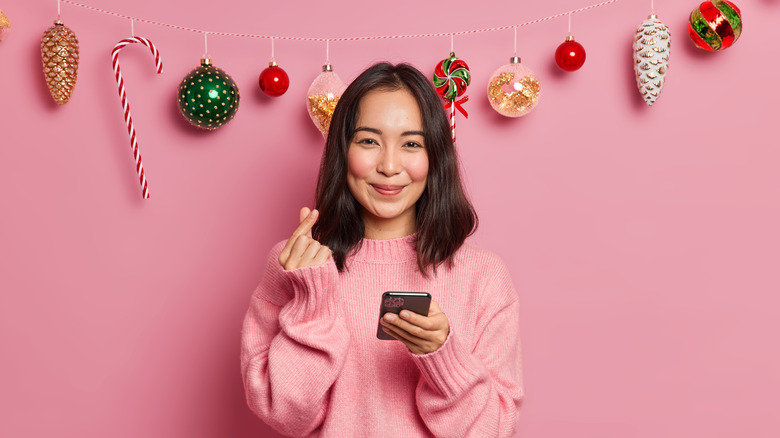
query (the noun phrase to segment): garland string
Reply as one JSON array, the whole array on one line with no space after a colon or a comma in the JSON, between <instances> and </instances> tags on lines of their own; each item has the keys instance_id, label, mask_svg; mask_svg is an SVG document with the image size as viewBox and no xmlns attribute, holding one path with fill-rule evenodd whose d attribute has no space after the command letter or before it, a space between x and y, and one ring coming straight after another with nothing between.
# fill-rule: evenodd
<instances>
[{"instance_id":1,"label":"garland string","mask_svg":"<svg viewBox=\"0 0 780 438\"><path fill-rule=\"evenodd\" d=\"M317 37L287 36L226 32L218 32L208 31L209 34L222 36L284 40L328 42L333 41L354 41L436 37L464 35L498 31L531 25L600 7L616 3L623 0L607 0L602 2L518 24L507 25L487 28L450 32L395 35L362 36L327 38ZM122 18L129 19L148 24L199 33L207 33L205 30L171 24L153 20L142 19L87 5L70 0L57 0L59 2L97 12Z\"/></svg>"}]
</instances>

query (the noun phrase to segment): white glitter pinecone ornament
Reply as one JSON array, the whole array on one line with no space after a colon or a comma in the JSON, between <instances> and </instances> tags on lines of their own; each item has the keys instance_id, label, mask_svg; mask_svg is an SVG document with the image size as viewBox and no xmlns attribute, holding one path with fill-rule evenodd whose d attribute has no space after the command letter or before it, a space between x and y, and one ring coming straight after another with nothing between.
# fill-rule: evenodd
<instances>
[{"instance_id":1,"label":"white glitter pinecone ornament","mask_svg":"<svg viewBox=\"0 0 780 438\"><path fill-rule=\"evenodd\" d=\"M652 106L660 93L663 86L668 67L670 52L670 43L671 39L668 27L660 21L656 15L652 14L638 28L636 32L633 46L634 54L634 69L639 91L648 105Z\"/></svg>"},{"instance_id":2,"label":"white glitter pinecone ornament","mask_svg":"<svg viewBox=\"0 0 780 438\"><path fill-rule=\"evenodd\" d=\"M53 98L58 104L62 105L68 102L76 82L79 59L79 47L78 40L74 32L57 19L53 25L43 35L41 42L41 55L44 75L50 92Z\"/></svg>"}]
</instances>

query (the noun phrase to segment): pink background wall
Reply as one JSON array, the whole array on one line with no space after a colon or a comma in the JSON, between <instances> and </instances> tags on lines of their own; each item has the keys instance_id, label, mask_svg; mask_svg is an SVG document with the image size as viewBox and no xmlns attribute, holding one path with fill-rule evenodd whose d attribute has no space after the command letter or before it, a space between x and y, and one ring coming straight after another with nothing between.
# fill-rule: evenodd
<instances>
[{"instance_id":1,"label":"pink background wall","mask_svg":"<svg viewBox=\"0 0 780 438\"><path fill-rule=\"evenodd\" d=\"M672 57L666 84L656 105L648 109L635 89L631 57L633 30L649 14L650 1L625 1L574 15L573 32L587 50L588 61L579 72L564 74L553 65L553 52L567 33L565 17L518 30L518 53L542 80L542 103L525 119L505 119L490 109L485 91L490 74L513 55L512 30L456 37L455 52L472 67L468 120L458 118L458 141L468 186L481 218L481 227L472 240L499 253L509 265L523 302L522 329L526 391L517 437L777 437L780 431L776 409L780 383L779 331L780 181L777 129L777 0L740 0L746 24L742 39L724 53L710 54L694 49L685 32L686 16L699 1L655 1L656 11L672 32ZM326 57L323 43L277 41L276 58L292 77L288 94L274 100L261 94L255 80L270 58L269 40L210 37L210 57L237 80L242 96L236 119L212 134L189 127L177 112L174 90L186 73L197 65L204 49L201 35L137 22L136 34L150 38L162 51L165 72L156 76L149 51L137 45L122 50L121 61L150 184L151 200L141 200L109 58L113 44L131 33L128 21L64 4L62 18L81 39L81 64L74 96L65 107L57 107L49 97L41 72L38 41L56 16L56 1L4 0L0 7L12 20L12 32L0 46L0 146L2 201L0 220L0 437L230 437L276 436L246 408L238 365L240 323L269 248L295 228L298 207L310 204L323 141L305 113L305 94ZM120 13L213 31L322 37L447 32L515 24L597 3L593 0L446 2L397 1L378 4L361 0L267 2L227 0L196 7L192 1L82 1ZM329 55L337 73L347 82L376 60L408 61L429 73L451 47L446 37L333 43Z\"/></svg>"}]
</instances>

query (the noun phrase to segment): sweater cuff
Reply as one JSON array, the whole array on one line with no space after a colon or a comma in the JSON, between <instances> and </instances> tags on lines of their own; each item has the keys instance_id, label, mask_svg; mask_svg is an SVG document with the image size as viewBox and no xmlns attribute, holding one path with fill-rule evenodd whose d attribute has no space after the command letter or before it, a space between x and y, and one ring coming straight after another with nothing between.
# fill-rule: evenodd
<instances>
[{"instance_id":1,"label":"sweater cuff","mask_svg":"<svg viewBox=\"0 0 780 438\"><path fill-rule=\"evenodd\" d=\"M444 344L436 352L420 355L412 354L413 360L417 365L429 386L446 398L455 398L485 378L485 367L463 348L451 326L450 331Z\"/></svg>"},{"instance_id":2,"label":"sweater cuff","mask_svg":"<svg viewBox=\"0 0 780 438\"><path fill-rule=\"evenodd\" d=\"M287 307L288 316L297 321L328 318L335 314L336 305L333 290L338 278L338 274L335 264L331 258L326 263L315 266L309 266L288 271L283 271L290 281L293 289L293 298Z\"/></svg>"}]
</instances>

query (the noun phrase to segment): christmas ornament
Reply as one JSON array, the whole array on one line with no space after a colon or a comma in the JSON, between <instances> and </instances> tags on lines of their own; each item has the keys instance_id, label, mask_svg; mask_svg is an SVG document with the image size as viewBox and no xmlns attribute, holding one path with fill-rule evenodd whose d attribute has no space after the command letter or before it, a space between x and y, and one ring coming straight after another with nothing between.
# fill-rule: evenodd
<instances>
[{"instance_id":1,"label":"christmas ornament","mask_svg":"<svg viewBox=\"0 0 780 438\"><path fill-rule=\"evenodd\" d=\"M450 121L453 143L456 139L455 132L455 112L456 108L467 118L468 114L461 105L469 100L467 95L458 100L458 98L466 92L467 86L470 85L471 77L468 65L462 60L456 57L453 51L449 56L438 63L434 71L433 78L433 83L438 94L446 101L445 108L450 109Z\"/></svg>"},{"instance_id":2,"label":"christmas ornament","mask_svg":"<svg viewBox=\"0 0 780 438\"><path fill-rule=\"evenodd\" d=\"M574 36L570 35L566 37L564 42L559 45L555 53L555 59L557 66L566 71L575 71L582 67L586 58L586 53L584 47L579 43L575 41Z\"/></svg>"},{"instance_id":3,"label":"christmas ornament","mask_svg":"<svg viewBox=\"0 0 780 438\"><path fill-rule=\"evenodd\" d=\"M268 67L262 71L259 77L259 85L262 91L266 93L267 95L275 97L280 96L286 92L289 86L289 78L287 74L275 61L270 61Z\"/></svg>"},{"instance_id":4,"label":"christmas ornament","mask_svg":"<svg viewBox=\"0 0 780 438\"><path fill-rule=\"evenodd\" d=\"M130 138L130 143L136 165L136 168L141 186L143 198L148 199L149 195L148 185L143 167L141 156L138 147L134 125L131 115L123 78L119 67L118 56L120 50L124 47L130 44L137 43L143 44L149 48L154 56L156 68L158 74L162 73L162 64L159 52L152 42L145 38L141 37L131 37L133 38L123 39L117 44L112 51L112 63L114 72L123 109L125 120Z\"/></svg>"},{"instance_id":5,"label":"christmas ornament","mask_svg":"<svg viewBox=\"0 0 780 438\"><path fill-rule=\"evenodd\" d=\"M238 87L232 78L223 70L212 65L211 59L203 58L200 66L190 71L180 83L178 90L178 105L181 113L188 122L197 127L209 130L215 130L230 121L238 110L240 96Z\"/></svg>"},{"instance_id":6,"label":"christmas ornament","mask_svg":"<svg viewBox=\"0 0 780 438\"><path fill-rule=\"evenodd\" d=\"M336 106L346 86L333 70L331 64L325 64L322 69L322 73L314 80L309 89L307 95L307 107L310 116L315 125L326 138L327 136L331 120Z\"/></svg>"},{"instance_id":7,"label":"christmas ornament","mask_svg":"<svg viewBox=\"0 0 780 438\"><path fill-rule=\"evenodd\" d=\"M2 42L10 30L10 22L7 16L0 10L0 42Z\"/></svg>"},{"instance_id":8,"label":"christmas ornament","mask_svg":"<svg viewBox=\"0 0 780 438\"><path fill-rule=\"evenodd\" d=\"M509 117L520 117L525 115L533 109L539 101L540 93L540 84L534 72L529 68L520 63L520 57L510 57L510 63L499 68L494 72L489 81L487 91L491 105L499 114Z\"/></svg>"},{"instance_id":9,"label":"christmas ornament","mask_svg":"<svg viewBox=\"0 0 780 438\"><path fill-rule=\"evenodd\" d=\"M79 59L79 44L75 33L60 21L56 20L53 25L43 35L41 42L41 52L43 71L50 93L55 101L61 105L67 103L70 98L77 79Z\"/></svg>"},{"instance_id":10,"label":"christmas ornament","mask_svg":"<svg viewBox=\"0 0 780 438\"><path fill-rule=\"evenodd\" d=\"M634 69L639 91L648 105L652 106L657 98L663 86L668 67L670 52L670 33L668 27L659 20L656 15L652 14L637 29L633 45L634 53Z\"/></svg>"},{"instance_id":11,"label":"christmas ornament","mask_svg":"<svg viewBox=\"0 0 780 438\"><path fill-rule=\"evenodd\" d=\"M689 36L698 47L708 51L716 51L728 48L738 39L742 31L742 19L740 9L731 2L723 0L713 0L704 2L692 11L689 17L689 22L687 27Z\"/></svg>"}]
</instances>

